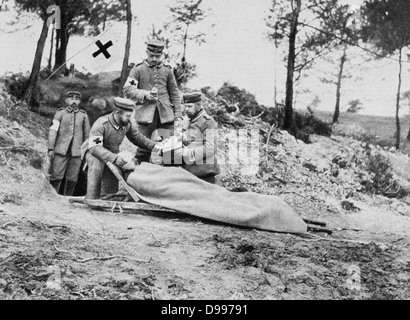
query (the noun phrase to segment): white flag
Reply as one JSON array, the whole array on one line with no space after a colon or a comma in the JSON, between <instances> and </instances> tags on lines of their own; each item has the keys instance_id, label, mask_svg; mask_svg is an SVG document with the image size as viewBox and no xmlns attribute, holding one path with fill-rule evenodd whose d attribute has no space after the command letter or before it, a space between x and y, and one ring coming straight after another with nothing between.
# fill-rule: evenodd
<instances>
[{"instance_id":1,"label":"white flag","mask_svg":"<svg viewBox=\"0 0 410 320\"><path fill-rule=\"evenodd\" d=\"M120 53L122 51L120 45L126 40L124 35L111 29L98 36L97 35L93 41L92 39L89 45L78 55L77 64L73 58L75 65L82 65L86 71L96 74L106 71L121 70L123 58ZM124 40L122 41L121 37L124 37Z\"/></svg>"}]
</instances>

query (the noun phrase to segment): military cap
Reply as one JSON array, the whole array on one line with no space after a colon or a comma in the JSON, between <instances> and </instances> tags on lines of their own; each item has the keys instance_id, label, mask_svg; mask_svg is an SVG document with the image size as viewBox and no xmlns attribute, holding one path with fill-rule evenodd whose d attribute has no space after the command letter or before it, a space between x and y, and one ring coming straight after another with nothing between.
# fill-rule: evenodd
<instances>
[{"instance_id":1,"label":"military cap","mask_svg":"<svg viewBox=\"0 0 410 320\"><path fill-rule=\"evenodd\" d=\"M165 47L165 44L162 42L158 40L152 40L147 43L147 51L152 54L155 55L160 55L162 54Z\"/></svg>"},{"instance_id":2,"label":"military cap","mask_svg":"<svg viewBox=\"0 0 410 320\"><path fill-rule=\"evenodd\" d=\"M192 103L196 103L201 102L202 96L203 95L199 92L193 92L195 93L185 94L183 97L183 101L185 104Z\"/></svg>"},{"instance_id":3,"label":"military cap","mask_svg":"<svg viewBox=\"0 0 410 320\"><path fill-rule=\"evenodd\" d=\"M66 97L68 98L71 97L75 97L75 96L79 98L80 100L82 96L80 95L82 94L76 91L70 91L66 93Z\"/></svg>"},{"instance_id":4,"label":"military cap","mask_svg":"<svg viewBox=\"0 0 410 320\"><path fill-rule=\"evenodd\" d=\"M114 98L114 106L119 109L125 111L130 111L130 112L134 111L135 103L135 102L129 99L119 97L115 97L117 98Z\"/></svg>"}]
</instances>

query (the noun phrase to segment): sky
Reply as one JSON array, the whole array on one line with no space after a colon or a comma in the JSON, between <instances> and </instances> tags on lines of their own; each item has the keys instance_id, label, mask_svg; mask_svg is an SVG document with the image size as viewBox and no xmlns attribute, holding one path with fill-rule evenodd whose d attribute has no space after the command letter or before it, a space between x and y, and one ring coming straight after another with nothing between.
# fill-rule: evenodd
<instances>
[{"instance_id":1,"label":"sky","mask_svg":"<svg viewBox=\"0 0 410 320\"><path fill-rule=\"evenodd\" d=\"M275 60L274 46L266 37L267 30L265 20L272 0L203 0L204 9L209 9L208 18L195 27L207 34L206 42L200 46L189 44L187 50L187 59L197 65L198 76L189 83L189 88L196 89L208 86L218 90L226 80L254 94L259 102L268 106L274 104L275 65L277 69L278 94L279 100L283 100L285 93L286 70L282 55ZM363 113L378 115L393 116L395 111L395 99L397 88L397 75L398 65L395 61L386 59L379 61L363 62L368 56L363 50L353 49L350 53L350 61L347 67L355 77L345 80L342 92L342 110L347 109L349 101L359 99L363 104ZM7 31L0 33L0 73L30 70L42 22L32 18L25 24L10 26L4 25L8 21L12 21L15 17L2 15L0 19L0 27ZM169 16L168 6L176 0L132 0L133 13L136 17L133 27L131 54L131 62L139 63L144 59L146 38L153 25L160 26ZM337 66L322 61L295 85L296 95L296 108L305 109L314 99L319 100L318 109L332 111L335 104L335 87L321 83L318 77L338 71ZM74 63L78 69L85 68L93 72L92 67L83 50L96 39L73 36L70 41L68 57L76 56L67 64ZM121 66L120 54L125 46L125 24L117 24L107 31L104 37L114 39L119 52L117 61L108 67L106 71L120 70ZM403 91L409 90L410 64L404 65L403 84ZM362 0L346 0L342 2L353 6L362 4ZM402 112L409 112L409 104L403 101ZM44 57L44 64L50 48L47 41ZM214 29L209 27L215 23ZM334 52L335 58L338 53Z\"/></svg>"}]
</instances>

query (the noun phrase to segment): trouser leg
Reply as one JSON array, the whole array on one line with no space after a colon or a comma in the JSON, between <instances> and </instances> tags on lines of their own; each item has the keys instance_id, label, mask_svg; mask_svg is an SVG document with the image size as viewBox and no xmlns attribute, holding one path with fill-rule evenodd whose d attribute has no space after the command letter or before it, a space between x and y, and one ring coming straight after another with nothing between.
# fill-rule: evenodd
<instances>
[{"instance_id":1,"label":"trouser leg","mask_svg":"<svg viewBox=\"0 0 410 320\"><path fill-rule=\"evenodd\" d=\"M66 177L64 193L65 196L72 196L74 192L77 182L80 169L81 165L81 158L79 157L72 157L68 162L68 167L66 173Z\"/></svg>"},{"instance_id":2,"label":"trouser leg","mask_svg":"<svg viewBox=\"0 0 410 320\"><path fill-rule=\"evenodd\" d=\"M158 109L156 109L153 120L151 124L138 124L138 128L139 132L149 139L153 141L157 138L161 138L161 140L165 140L174 135L174 123L161 124L160 120L159 115ZM136 158L139 163L144 162L150 162L151 152L141 148L137 148Z\"/></svg>"},{"instance_id":3,"label":"trouser leg","mask_svg":"<svg viewBox=\"0 0 410 320\"><path fill-rule=\"evenodd\" d=\"M86 199L100 199L101 190L101 186L105 164L105 163L101 161L92 155L88 152L86 156L87 163L88 167L87 182L87 192Z\"/></svg>"},{"instance_id":4,"label":"trouser leg","mask_svg":"<svg viewBox=\"0 0 410 320\"><path fill-rule=\"evenodd\" d=\"M140 133L149 139L153 139L152 134L153 133L155 129L154 127L154 123L150 124L138 124L138 129ZM151 154L151 152L139 147L137 149L136 155L136 159L137 159L139 163L144 162L149 162Z\"/></svg>"},{"instance_id":5,"label":"trouser leg","mask_svg":"<svg viewBox=\"0 0 410 320\"><path fill-rule=\"evenodd\" d=\"M119 181L108 167L109 166L105 166L103 172L101 195L102 197L108 195L115 194L119 191L118 190Z\"/></svg>"},{"instance_id":6,"label":"trouser leg","mask_svg":"<svg viewBox=\"0 0 410 320\"><path fill-rule=\"evenodd\" d=\"M51 164L51 170L50 183L56 191L58 194L60 189L62 180L64 179L65 173L67 169L70 156L64 156L57 154L55 154Z\"/></svg>"},{"instance_id":7,"label":"trouser leg","mask_svg":"<svg viewBox=\"0 0 410 320\"><path fill-rule=\"evenodd\" d=\"M50 183L54 189L55 189L58 194L61 186L62 180L50 180Z\"/></svg>"}]
</instances>

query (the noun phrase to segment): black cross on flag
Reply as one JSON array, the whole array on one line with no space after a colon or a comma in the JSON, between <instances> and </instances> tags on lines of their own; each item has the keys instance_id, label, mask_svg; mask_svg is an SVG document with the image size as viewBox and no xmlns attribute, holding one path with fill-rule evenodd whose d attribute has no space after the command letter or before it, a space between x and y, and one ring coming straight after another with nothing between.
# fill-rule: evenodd
<instances>
[{"instance_id":1,"label":"black cross on flag","mask_svg":"<svg viewBox=\"0 0 410 320\"><path fill-rule=\"evenodd\" d=\"M125 37L118 32L115 32L113 27L104 33L94 38L94 41L91 37L88 47L72 60L75 65L76 69L80 70L84 68L88 72L94 74L98 74L103 72L107 72L121 70L125 44Z\"/></svg>"},{"instance_id":2,"label":"black cross on flag","mask_svg":"<svg viewBox=\"0 0 410 320\"><path fill-rule=\"evenodd\" d=\"M96 43L97 47L98 45L99 50L92 54L95 59L98 55L102 54L104 55L106 59L109 59L111 56L108 51L108 48L112 47L113 45L112 41L107 42L104 46L101 42L101 41L98 40Z\"/></svg>"}]
</instances>

